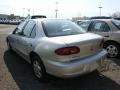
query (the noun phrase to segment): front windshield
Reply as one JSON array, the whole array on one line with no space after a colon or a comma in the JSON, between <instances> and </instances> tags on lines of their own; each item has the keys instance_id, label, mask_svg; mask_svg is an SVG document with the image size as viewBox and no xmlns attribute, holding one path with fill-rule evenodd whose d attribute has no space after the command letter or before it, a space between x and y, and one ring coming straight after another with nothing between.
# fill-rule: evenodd
<instances>
[{"instance_id":1,"label":"front windshield","mask_svg":"<svg viewBox=\"0 0 120 90\"><path fill-rule=\"evenodd\" d=\"M44 30L44 31L46 35L46 36L51 37L61 36L72 35L81 34L85 32L83 29L74 23L70 21L66 20L44 20L42 23Z\"/></svg>"}]
</instances>

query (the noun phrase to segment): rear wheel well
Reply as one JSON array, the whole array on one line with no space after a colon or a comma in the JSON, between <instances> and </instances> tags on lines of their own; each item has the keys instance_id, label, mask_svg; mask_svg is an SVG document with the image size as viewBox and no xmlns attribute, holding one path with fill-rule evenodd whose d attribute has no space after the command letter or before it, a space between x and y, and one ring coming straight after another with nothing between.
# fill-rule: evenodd
<instances>
[{"instance_id":1,"label":"rear wheel well","mask_svg":"<svg viewBox=\"0 0 120 90\"><path fill-rule=\"evenodd\" d=\"M39 55L36 53L35 52L31 52L29 56L30 56L31 64L32 65L32 69L33 69L34 73L38 79L39 78L39 79L44 79L46 77L46 69ZM35 62L36 63L36 60L39 63L39 66L41 68L41 71L40 72L42 76L40 77L38 76L38 71L37 71L37 74L35 69L36 68ZM37 70L38 70L38 69Z\"/></svg>"},{"instance_id":2,"label":"rear wheel well","mask_svg":"<svg viewBox=\"0 0 120 90\"><path fill-rule=\"evenodd\" d=\"M38 54L32 51L29 55L31 63L32 65L32 59L35 55L36 56L40 58Z\"/></svg>"},{"instance_id":3,"label":"rear wheel well","mask_svg":"<svg viewBox=\"0 0 120 90\"><path fill-rule=\"evenodd\" d=\"M113 43L119 45L120 45L120 43L119 43L116 41L111 40L104 42L103 48L104 47L105 49L105 46L111 43Z\"/></svg>"}]
</instances>

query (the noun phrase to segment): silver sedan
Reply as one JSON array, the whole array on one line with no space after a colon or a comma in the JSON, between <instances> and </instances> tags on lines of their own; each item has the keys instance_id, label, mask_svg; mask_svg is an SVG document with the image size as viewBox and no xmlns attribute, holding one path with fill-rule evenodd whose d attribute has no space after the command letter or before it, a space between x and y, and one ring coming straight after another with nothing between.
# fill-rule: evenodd
<instances>
[{"instance_id":1,"label":"silver sedan","mask_svg":"<svg viewBox=\"0 0 120 90\"><path fill-rule=\"evenodd\" d=\"M112 58L117 57L119 57L120 55L120 21L112 19L94 19L96 20L92 20L84 21L78 24L87 31L93 33L98 34L104 37L104 41L105 39L103 47L107 50L108 53L107 56Z\"/></svg>"},{"instance_id":2,"label":"silver sedan","mask_svg":"<svg viewBox=\"0 0 120 90\"><path fill-rule=\"evenodd\" d=\"M106 55L107 52L102 48L103 42L103 38L100 36L95 34L87 33L81 28L71 21L58 19L34 19L32 20L26 20L19 25L11 34L9 34L6 40L10 51L14 51L17 53L32 65L34 73L39 79L45 78L46 74L47 73L56 76L64 78L74 77L83 74L90 72L97 69L99 67L100 63L99 64L100 61L105 59Z\"/></svg>"}]
</instances>

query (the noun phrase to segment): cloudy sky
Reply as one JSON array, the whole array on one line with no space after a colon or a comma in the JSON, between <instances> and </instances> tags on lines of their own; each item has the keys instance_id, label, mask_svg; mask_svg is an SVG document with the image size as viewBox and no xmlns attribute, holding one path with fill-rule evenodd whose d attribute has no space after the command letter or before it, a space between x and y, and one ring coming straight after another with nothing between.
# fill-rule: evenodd
<instances>
[{"instance_id":1,"label":"cloudy sky","mask_svg":"<svg viewBox=\"0 0 120 90\"><path fill-rule=\"evenodd\" d=\"M56 7L55 2L57 1L58 3L58 17L61 18L69 18L77 16L95 16L99 15L99 11L98 7L101 5L103 7L102 10L102 15L106 15L106 16L110 15L115 12L118 11L120 11L120 0L4 0L0 0L0 14L10 14L12 13L18 15L25 16L29 13L32 15L39 14L46 15L47 17L54 18L55 16L55 9ZM28 13L28 9L30 9L30 13L29 11Z\"/></svg>"}]
</instances>

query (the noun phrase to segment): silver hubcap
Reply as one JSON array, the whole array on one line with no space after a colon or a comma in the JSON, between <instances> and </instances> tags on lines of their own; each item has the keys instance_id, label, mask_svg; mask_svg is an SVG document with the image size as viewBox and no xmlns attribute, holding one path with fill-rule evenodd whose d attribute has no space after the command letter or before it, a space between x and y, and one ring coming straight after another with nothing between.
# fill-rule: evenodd
<instances>
[{"instance_id":1,"label":"silver hubcap","mask_svg":"<svg viewBox=\"0 0 120 90\"><path fill-rule=\"evenodd\" d=\"M33 67L35 75L39 78L41 78L42 77L41 68L38 61L36 59L33 63Z\"/></svg>"},{"instance_id":2,"label":"silver hubcap","mask_svg":"<svg viewBox=\"0 0 120 90\"><path fill-rule=\"evenodd\" d=\"M118 55L118 51L117 47L113 45L109 45L106 49L108 53L108 56L111 57L116 57Z\"/></svg>"}]
</instances>

